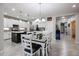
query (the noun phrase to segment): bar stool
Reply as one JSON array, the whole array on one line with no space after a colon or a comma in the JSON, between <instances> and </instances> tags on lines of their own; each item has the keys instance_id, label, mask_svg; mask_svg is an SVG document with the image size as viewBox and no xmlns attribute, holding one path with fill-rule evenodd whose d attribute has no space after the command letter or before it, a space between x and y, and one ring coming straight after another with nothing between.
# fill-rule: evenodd
<instances>
[{"instance_id":1,"label":"bar stool","mask_svg":"<svg viewBox=\"0 0 79 59\"><path fill-rule=\"evenodd\" d=\"M32 35L23 35L21 36L23 49L24 51L24 55L30 56L34 56L37 52L39 56L40 54L40 52L41 46L37 44L32 43Z\"/></svg>"}]
</instances>

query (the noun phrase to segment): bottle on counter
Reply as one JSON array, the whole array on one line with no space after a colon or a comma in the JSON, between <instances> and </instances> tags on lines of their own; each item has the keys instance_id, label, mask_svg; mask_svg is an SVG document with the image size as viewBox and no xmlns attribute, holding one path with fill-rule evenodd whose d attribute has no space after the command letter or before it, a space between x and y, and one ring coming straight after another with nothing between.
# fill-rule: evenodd
<instances>
[{"instance_id":1,"label":"bottle on counter","mask_svg":"<svg viewBox=\"0 0 79 59\"><path fill-rule=\"evenodd\" d=\"M36 27L36 31L39 31L39 28L37 24Z\"/></svg>"}]
</instances>

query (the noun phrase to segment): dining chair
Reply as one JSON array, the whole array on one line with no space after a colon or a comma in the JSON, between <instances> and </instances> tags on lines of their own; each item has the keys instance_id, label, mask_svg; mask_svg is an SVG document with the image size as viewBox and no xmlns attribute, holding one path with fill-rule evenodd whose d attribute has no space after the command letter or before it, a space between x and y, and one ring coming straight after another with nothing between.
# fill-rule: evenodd
<instances>
[{"instance_id":1,"label":"dining chair","mask_svg":"<svg viewBox=\"0 0 79 59\"><path fill-rule=\"evenodd\" d=\"M43 37L47 40L45 50L47 51L45 51L47 56L48 55L49 55L51 48L51 42L52 38L51 37L51 33L47 34L43 34L45 35Z\"/></svg>"},{"instance_id":2,"label":"dining chair","mask_svg":"<svg viewBox=\"0 0 79 59\"><path fill-rule=\"evenodd\" d=\"M40 51L41 47L40 49L41 46L37 44L32 43L32 34L28 35L23 35L21 36L23 49L24 51L24 55L27 56L35 56L37 52L38 56L40 56Z\"/></svg>"},{"instance_id":3,"label":"dining chair","mask_svg":"<svg viewBox=\"0 0 79 59\"><path fill-rule=\"evenodd\" d=\"M44 47L44 56L48 56L47 49L47 38L43 35L42 39L40 40L46 40ZM41 49L42 51L42 48ZM42 54L42 56L43 56L43 55Z\"/></svg>"}]
</instances>

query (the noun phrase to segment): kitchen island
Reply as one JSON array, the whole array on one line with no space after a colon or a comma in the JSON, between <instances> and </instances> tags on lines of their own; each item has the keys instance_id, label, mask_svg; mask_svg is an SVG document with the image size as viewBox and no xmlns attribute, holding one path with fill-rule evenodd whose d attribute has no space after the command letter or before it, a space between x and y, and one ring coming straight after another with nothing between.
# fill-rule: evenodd
<instances>
[{"instance_id":1,"label":"kitchen island","mask_svg":"<svg viewBox=\"0 0 79 59\"><path fill-rule=\"evenodd\" d=\"M27 34L23 31L11 31L12 38L12 42L19 43L21 42L21 34Z\"/></svg>"}]
</instances>

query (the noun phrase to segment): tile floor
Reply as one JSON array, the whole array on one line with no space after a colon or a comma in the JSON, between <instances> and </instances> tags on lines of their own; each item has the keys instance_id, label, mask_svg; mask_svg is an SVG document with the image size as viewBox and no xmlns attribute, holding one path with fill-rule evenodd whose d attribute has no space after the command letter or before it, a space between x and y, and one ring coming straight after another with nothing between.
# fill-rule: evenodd
<instances>
[{"instance_id":1,"label":"tile floor","mask_svg":"<svg viewBox=\"0 0 79 59\"><path fill-rule=\"evenodd\" d=\"M76 44L76 43L74 39L70 39L70 37L65 35L62 35L61 38L61 40L58 40L53 44L52 45L51 53L52 51L51 56L79 56L79 44Z\"/></svg>"},{"instance_id":2,"label":"tile floor","mask_svg":"<svg viewBox=\"0 0 79 59\"><path fill-rule=\"evenodd\" d=\"M61 38L61 40L57 40L54 42L53 42L51 47L50 54L48 55L53 56L79 56L79 44L76 44L74 40L72 39L69 38L71 37L64 35L62 35ZM1 51L0 52L0 56L23 56L22 47L21 49L21 44L12 43L11 40L5 40L4 47L5 48Z\"/></svg>"},{"instance_id":3,"label":"tile floor","mask_svg":"<svg viewBox=\"0 0 79 59\"><path fill-rule=\"evenodd\" d=\"M18 44L11 42L11 40L6 40L4 44L4 48L1 52L0 55L3 56L23 56L21 45L20 43Z\"/></svg>"}]
</instances>

